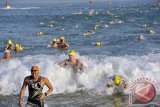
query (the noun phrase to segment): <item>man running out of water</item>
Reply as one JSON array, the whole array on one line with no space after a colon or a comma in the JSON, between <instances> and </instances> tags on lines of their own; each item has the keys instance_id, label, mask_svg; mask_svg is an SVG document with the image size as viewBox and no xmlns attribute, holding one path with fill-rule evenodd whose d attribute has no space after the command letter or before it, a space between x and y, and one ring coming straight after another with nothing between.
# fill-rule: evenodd
<instances>
[{"instance_id":1,"label":"man running out of water","mask_svg":"<svg viewBox=\"0 0 160 107\"><path fill-rule=\"evenodd\" d=\"M44 107L44 101L43 103L44 98L50 94L53 90L53 88L49 80L45 77L39 75L39 67L37 66L32 66L31 71L31 75L26 77L25 78L20 92L19 99L19 106L22 107L22 96L23 98L25 91L27 85L28 87L29 95L28 100L26 106L27 107ZM45 85L49 88L48 89L45 93L42 93L42 90Z\"/></svg>"},{"instance_id":2,"label":"man running out of water","mask_svg":"<svg viewBox=\"0 0 160 107\"><path fill-rule=\"evenodd\" d=\"M84 68L84 64L78 59L77 60L75 56L76 52L74 50L70 50L69 53L69 59L65 59L65 60L59 63L60 67L63 67L68 66L72 67L75 72L79 72Z\"/></svg>"}]
</instances>

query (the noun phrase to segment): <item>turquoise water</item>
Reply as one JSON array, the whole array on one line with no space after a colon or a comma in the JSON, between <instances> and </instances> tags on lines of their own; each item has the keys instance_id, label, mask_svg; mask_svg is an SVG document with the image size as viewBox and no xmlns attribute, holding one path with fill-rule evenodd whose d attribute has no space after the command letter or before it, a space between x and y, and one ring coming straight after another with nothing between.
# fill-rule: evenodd
<instances>
[{"instance_id":1,"label":"turquoise water","mask_svg":"<svg viewBox=\"0 0 160 107\"><path fill-rule=\"evenodd\" d=\"M137 77L137 75L142 76L148 76L154 79L158 82L160 81L159 76L158 78L160 67L160 46L159 48L160 40L160 18L159 5L152 3L143 3L139 4L130 2L131 3L118 3L116 2L109 6L105 3L93 3L93 5L86 3L81 2L77 3L42 4L40 3L37 4L33 3L29 4L21 3L12 6L14 7L9 9L0 8L0 55L3 56L3 48L9 38L15 43L20 43L24 48L24 52L17 54L13 54L13 59L7 62L0 62L1 69L0 70L0 94L13 96L18 94L24 78L25 76L30 75L30 69L32 65L38 65L41 70L41 75L48 77L54 87L53 96L59 94L58 98L61 99L65 93L72 93L77 92L79 83L83 85L83 91L88 92L93 92L98 94L97 98L102 97L101 102L106 94L104 94L106 89L105 84L108 77L116 73L120 74L128 78L129 83ZM60 38L63 34L70 46L69 50L74 49L77 53L77 57L80 58L85 65L85 68L83 72L75 75L71 69L61 68L56 64L69 57L67 56L68 50L61 50L49 48L46 47L53 37ZM94 99L90 102L95 102L93 105L97 106L98 104L106 106L111 99L108 99L102 103L98 103ZM92 45L98 41L107 44L106 46L97 47ZM145 40L143 41L139 41L135 38L140 34L144 34ZM94 31L95 33L91 35L85 36L82 34L89 31ZM156 33L154 34L150 34L146 32L149 29L153 29ZM50 104L56 105L56 102L53 102L48 99L48 106ZM37 36L37 32L44 32L44 36ZM93 11L93 16L89 16L89 11ZM73 101L75 97L79 102L82 99L73 96ZM146 28L141 27L145 24L149 26ZM127 104L129 100L125 100L123 104ZM126 94L128 94L130 90L126 89ZM7 102L3 102L3 105L7 106ZM66 94L64 95L68 98L70 94ZM75 102L68 104L74 106ZM86 96L82 96L83 99L87 98ZM66 98L61 103L66 102ZM78 107L84 105L80 103ZM94 96L88 96L92 99ZM78 15L75 13L79 13L83 13ZM15 106L16 102L12 105ZM75 77L77 81L74 81Z\"/></svg>"}]
</instances>

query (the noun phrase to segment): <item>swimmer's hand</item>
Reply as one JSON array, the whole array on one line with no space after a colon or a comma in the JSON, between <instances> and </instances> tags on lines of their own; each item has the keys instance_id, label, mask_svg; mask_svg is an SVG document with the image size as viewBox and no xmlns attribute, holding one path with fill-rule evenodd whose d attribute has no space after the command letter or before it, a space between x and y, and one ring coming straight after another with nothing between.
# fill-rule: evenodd
<instances>
[{"instance_id":1,"label":"swimmer's hand","mask_svg":"<svg viewBox=\"0 0 160 107\"><path fill-rule=\"evenodd\" d=\"M42 93L38 96L37 100L43 100L45 98L45 94L43 93Z\"/></svg>"},{"instance_id":2,"label":"swimmer's hand","mask_svg":"<svg viewBox=\"0 0 160 107\"><path fill-rule=\"evenodd\" d=\"M109 84L105 85L109 88L113 87L113 85Z\"/></svg>"},{"instance_id":3,"label":"swimmer's hand","mask_svg":"<svg viewBox=\"0 0 160 107\"><path fill-rule=\"evenodd\" d=\"M81 71L81 70L79 67L75 67L74 70L75 71L78 73L82 72Z\"/></svg>"},{"instance_id":4,"label":"swimmer's hand","mask_svg":"<svg viewBox=\"0 0 160 107\"><path fill-rule=\"evenodd\" d=\"M128 84L125 84L124 86L125 90L128 86Z\"/></svg>"},{"instance_id":5,"label":"swimmer's hand","mask_svg":"<svg viewBox=\"0 0 160 107\"><path fill-rule=\"evenodd\" d=\"M20 98L19 101L19 107L22 107L22 98Z\"/></svg>"}]
</instances>

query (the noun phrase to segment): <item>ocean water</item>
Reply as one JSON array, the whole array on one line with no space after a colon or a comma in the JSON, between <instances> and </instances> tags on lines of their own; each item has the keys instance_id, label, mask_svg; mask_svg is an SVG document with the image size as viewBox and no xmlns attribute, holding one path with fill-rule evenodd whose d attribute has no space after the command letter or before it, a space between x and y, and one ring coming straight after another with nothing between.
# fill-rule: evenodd
<instances>
[{"instance_id":1,"label":"ocean water","mask_svg":"<svg viewBox=\"0 0 160 107\"><path fill-rule=\"evenodd\" d=\"M51 82L54 88L52 95L45 100L46 106L51 107L115 107L124 107L128 105L128 100L129 88L125 92L125 96L118 98L111 95L112 93L106 89L106 80L111 76L115 74L120 74L127 78L129 84L138 77L144 76L152 78L160 83L160 37L160 8L158 4L153 2L148 3L124 2L114 2L110 5L105 2L98 2L91 4L84 2L72 3L68 2L62 3L37 3L20 3L15 3L11 9L0 8L0 55L3 56L3 48L9 38L15 43L20 43L24 48L23 53L13 54L13 59L9 61L1 61L0 64L0 107L15 107L18 105L17 100L18 96L24 77L30 75L30 69L32 65L38 65L40 68L40 74L48 78ZM57 64L67 58L68 58L68 51L72 49L76 51L76 57L80 59L84 63L85 67L83 72L76 74L70 68L60 68ZM68 50L60 50L46 47L49 42L54 38L60 38L63 34L70 46ZM139 41L135 38L140 34L144 34L145 40L143 41ZM98 41L107 45L98 47L92 45ZM93 31L96 33L85 36L83 32ZM150 29L155 30L154 35L146 32ZM44 32L44 36L38 36L37 32ZM89 12L93 11L93 16L89 16ZM147 28L141 27L145 24L147 24ZM24 101L24 106L27 98L25 96ZM24 96L28 95L27 90ZM44 90L45 93L46 88Z\"/></svg>"}]
</instances>

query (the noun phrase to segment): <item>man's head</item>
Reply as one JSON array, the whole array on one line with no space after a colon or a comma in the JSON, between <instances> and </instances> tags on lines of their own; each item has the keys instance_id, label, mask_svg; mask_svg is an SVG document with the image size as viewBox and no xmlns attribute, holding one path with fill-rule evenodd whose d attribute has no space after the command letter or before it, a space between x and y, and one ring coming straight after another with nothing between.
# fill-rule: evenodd
<instances>
[{"instance_id":1,"label":"man's head","mask_svg":"<svg viewBox=\"0 0 160 107\"><path fill-rule=\"evenodd\" d=\"M9 50L5 50L4 53L4 58L10 58L11 56L11 54Z\"/></svg>"},{"instance_id":2,"label":"man's head","mask_svg":"<svg viewBox=\"0 0 160 107\"><path fill-rule=\"evenodd\" d=\"M71 60L75 58L75 54L76 54L74 50L70 50L69 53L69 59Z\"/></svg>"},{"instance_id":3,"label":"man's head","mask_svg":"<svg viewBox=\"0 0 160 107\"><path fill-rule=\"evenodd\" d=\"M65 38L64 36L61 36L60 39L61 42L64 42Z\"/></svg>"},{"instance_id":4,"label":"man's head","mask_svg":"<svg viewBox=\"0 0 160 107\"><path fill-rule=\"evenodd\" d=\"M15 46L16 48L20 48L20 44L16 44Z\"/></svg>"},{"instance_id":5,"label":"man's head","mask_svg":"<svg viewBox=\"0 0 160 107\"><path fill-rule=\"evenodd\" d=\"M40 70L38 66L32 66L31 70L31 74L33 77L34 78L39 75L39 70Z\"/></svg>"},{"instance_id":6,"label":"man's head","mask_svg":"<svg viewBox=\"0 0 160 107\"><path fill-rule=\"evenodd\" d=\"M114 83L117 85L119 85L121 82L120 76L119 75L115 75L113 78Z\"/></svg>"},{"instance_id":7,"label":"man's head","mask_svg":"<svg viewBox=\"0 0 160 107\"><path fill-rule=\"evenodd\" d=\"M52 41L54 42L57 42L57 39L55 38L54 37Z\"/></svg>"}]
</instances>

